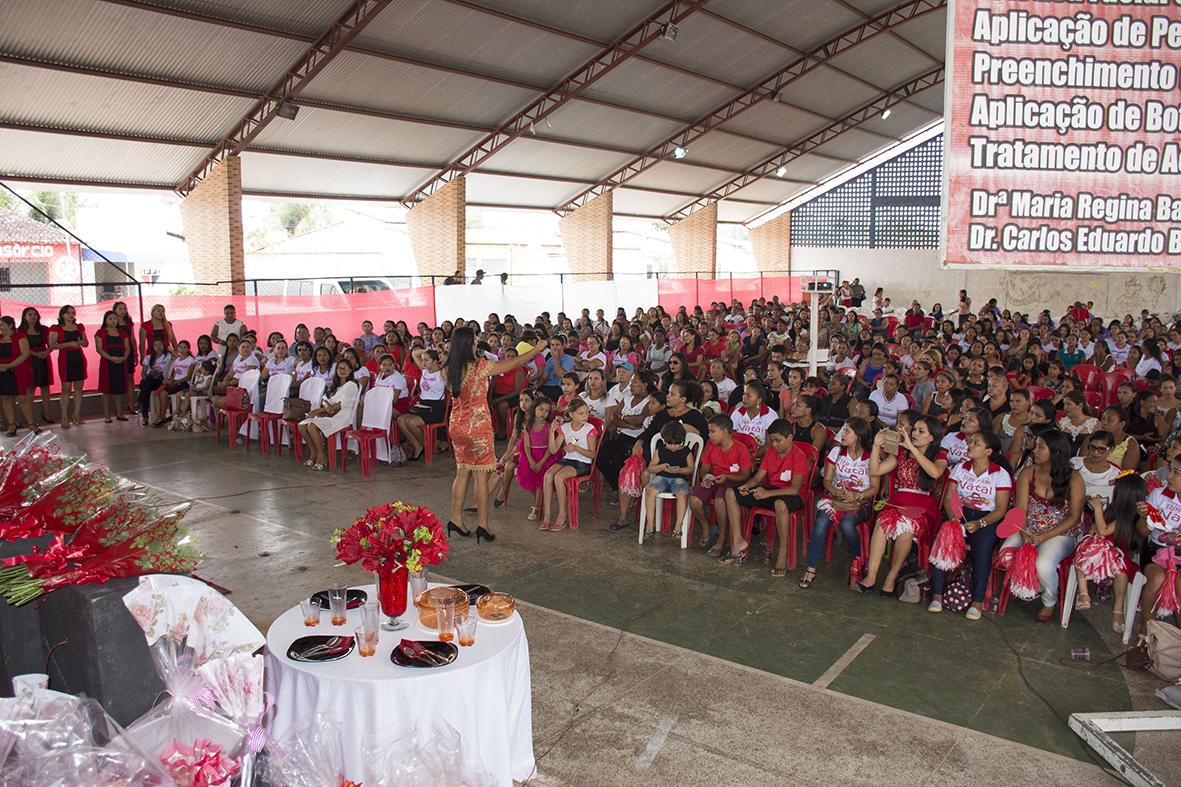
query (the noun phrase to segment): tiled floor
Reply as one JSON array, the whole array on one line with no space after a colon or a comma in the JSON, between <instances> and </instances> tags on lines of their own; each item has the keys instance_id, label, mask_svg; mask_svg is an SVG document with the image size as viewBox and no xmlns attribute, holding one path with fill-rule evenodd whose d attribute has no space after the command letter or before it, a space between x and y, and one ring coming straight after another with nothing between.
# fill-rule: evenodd
<instances>
[{"instance_id":1,"label":"tiled floor","mask_svg":"<svg viewBox=\"0 0 1181 787\"><path fill-rule=\"evenodd\" d=\"M1160 683L1111 665L1084 672L1060 663L1073 647L1088 646L1096 662L1115 653L1108 609L1076 615L1069 630L1033 623L1031 607L1014 602L1006 616L970 623L953 614L929 615L918 605L853 594L842 586L848 560L840 546L811 591L798 590L794 579L772 579L760 561L735 569L673 546L668 535L639 547L634 532L609 533L585 497L581 530L542 534L523 517L528 505L518 489L508 509L494 513L495 544L457 538L439 574L503 589L531 605L524 616L532 653L537 783L605 784L628 783L910 784L967 782L1088 784L1109 782L1062 720L1071 712L1162 707L1151 693ZM214 444L212 437L93 422L64 435L97 460L171 498L196 500L188 521L209 559L200 574L232 590L231 599L262 628L297 598L336 577L361 580L360 572L334 567L328 535L373 504L396 499L425 503L445 519L452 469L448 459L395 470L379 468L366 480L354 463L347 474L314 473L290 459ZM1181 780L1172 740L1142 735L1136 753L1171 784ZM870 643L823 689L810 686L866 634ZM1011 644L1020 654L1026 679L1054 708L1048 708L1022 680Z\"/></svg>"}]
</instances>

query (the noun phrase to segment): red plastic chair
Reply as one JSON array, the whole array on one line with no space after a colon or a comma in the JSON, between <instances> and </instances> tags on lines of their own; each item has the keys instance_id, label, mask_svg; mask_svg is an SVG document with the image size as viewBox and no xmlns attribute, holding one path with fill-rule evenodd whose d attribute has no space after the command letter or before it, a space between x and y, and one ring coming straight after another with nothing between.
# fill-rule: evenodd
<instances>
[{"instance_id":1,"label":"red plastic chair","mask_svg":"<svg viewBox=\"0 0 1181 787\"><path fill-rule=\"evenodd\" d=\"M598 430L598 440L596 444L594 455L591 459L591 472L586 475L573 477L566 480L567 503L569 527L573 529L579 529L579 487L581 483L591 481L593 476L599 450L603 441L603 424L602 420L592 416L587 421ZM599 498L599 493L592 482L591 486L595 517L598 518Z\"/></svg>"},{"instance_id":2,"label":"red plastic chair","mask_svg":"<svg viewBox=\"0 0 1181 787\"><path fill-rule=\"evenodd\" d=\"M233 448L236 444L236 435L251 413L245 401L246 389L238 387L227 388L224 406L216 411L215 422L215 441L220 443L220 438L223 420L226 422L229 435L229 446Z\"/></svg>"},{"instance_id":3,"label":"red plastic chair","mask_svg":"<svg viewBox=\"0 0 1181 787\"><path fill-rule=\"evenodd\" d=\"M1055 395L1053 390L1047 387L1041 386L1029 386L1029 391L1033 401L1038 401L1042 399L1052 399Z\"/></svg>"},{"instance_id":4,"label":"red plastic chair","mask_svg":"<svg viewBox=\"0 0 1181 787\"><path fill-rule=\"evenodd\" d=\"M798 517L813 515L815 506L812 485L813 476L817 467L818 453L813 445L796 441L793 445L803 451L809 460L809 471L800 491L800 498L803 505L802 510L790 512L788 524L788 568L794 570L798 562L797 548L799 525ZM752 507L746 513L743 524L744 539L750 544L755 519L761 518L770 520L764 549L770 552L777 536L777 527L772 526L775 522L774 508Z\"/></svg>"},{"instance_id":5,"label":"red plastic chair","mask_svg":"<svg viewBox=\"0 0 1181 787\"><path fill-rule=\"evenodd\" d=\"M1100 367L1090 364L1078 364L1070 369L1070 374L1078 379L1082 383L1085 390L1089 391L1102 392L1104 388L1104 380L1105 374Z\"/></svg>"},{"instance_id":6,"label":"red plastic chair","mask_svg":"<svg viewBox=\"0 0 1181 787\"><path fill-rule=\"evenodd\" d=\"M445 394L445 411L444 418L440 423L424 425L423 430L423 457L425 464L430 465L433 459L438 432L448 424L451 412L452 400L451 394L449 392Z\"/></svg>"},{"instance_id":7,"label":"red plastic chair","mask_svg":"<svg viewBox=\"0 0 1181 787\"><path fill-rule=\"evenodd\" d=\"M1004 616L1010 596L1009 578L1007 568L1002 566L1003 558L1008 550L1000 549L995 555L986 593L986 602L990 602L999 588L999 598L995 603L994 608L997 614ZM1058 566L1058 575L1059 589L1057 606L1059 619L1065 602L1066 588L1070 573L1073 569L1073 555L1069 555Z\"/></svg>"},{"instance_id":8,"label":"red plastic chair","mask_svg":"<svg viewBox=\"0 0 1181 787\"><path fill-rule=\"evenodd\" d=\"M1117 388L1125 382L1130 382L1130 375L1126 375L1121 371L1113 371L1104 374L1104 386L1103 391L1105 404L1108 406L1118 403Z\"/></svg>"},{"instance_id":9,"label":"red plastic chair","mask_svg":"<svg viewBox=\"0 0 1181 787\"><path fill-rule=\"evenodd\" d=\"M1092 390L1088 390L1083 393L1088 406L1091 410L1092 414L1099 414L1104 408L1104 399L1103 394Z\"/></svg>"}]
</instances>

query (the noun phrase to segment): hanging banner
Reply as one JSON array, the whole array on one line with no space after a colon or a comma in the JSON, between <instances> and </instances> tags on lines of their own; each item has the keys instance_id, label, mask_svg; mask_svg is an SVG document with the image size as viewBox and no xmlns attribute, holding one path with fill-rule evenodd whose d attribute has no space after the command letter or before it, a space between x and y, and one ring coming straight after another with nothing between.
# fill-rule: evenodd
<instances>
[{"instance_id":1,"label":"hanging banner","mask_svg":"<svg viewBox=\"0 0 1181 787\"><path fill-rule=\"evenodd\" d=\"M949 4L945 117L945 190L942 243L944 264L965 266L1040 267L1119 270L1176 269L1181 261L1181 50L1181 3L1174 0L956 0Z\"/></svg>"}]
</instances>

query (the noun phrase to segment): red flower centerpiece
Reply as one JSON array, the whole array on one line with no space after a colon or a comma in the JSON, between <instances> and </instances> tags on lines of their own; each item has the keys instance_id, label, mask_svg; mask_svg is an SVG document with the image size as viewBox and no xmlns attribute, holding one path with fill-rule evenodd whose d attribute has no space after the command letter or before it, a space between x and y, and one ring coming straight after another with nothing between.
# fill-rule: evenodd
<instances>
[{"instance_id":1,"label":"red flower centerpiece","mask_svg":"<svg viewBox=\"0 0 1181 787\"><path fill-rule=\"evenodd\" d=\"M382 627L387 630L399 630L407 625L397 618L406 611L408 572L419 572L424 566L438 564L446 557L448 546L440 520L426 508L397 501L371 508L349 528L335 531L332 540L339 562L346 565L360 564L364 570L375 573L382 612L388 619Z\"/></svg>"}]
</instances>

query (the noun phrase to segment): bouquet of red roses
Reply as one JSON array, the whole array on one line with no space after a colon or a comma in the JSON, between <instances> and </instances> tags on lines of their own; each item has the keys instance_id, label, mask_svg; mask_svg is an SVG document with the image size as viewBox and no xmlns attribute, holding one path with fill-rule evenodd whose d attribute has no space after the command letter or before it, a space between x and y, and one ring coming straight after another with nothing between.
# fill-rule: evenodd
<instances>
[{"instance_id":1,"label":"bouquet of red roses","mask_svg":"<svg viewBox=\"0 0 1181 787\"><path fill-rule=\"evenodd\" d=\"M423 566L437 564L447 557L448 546L440 520L425 507L395 502L371 508L349 528L335 531L331 539L341 564L352 565L359 563L366 572L374 572L405 566L410 573L418 572Z\"/></svg>"}]
</instances>

